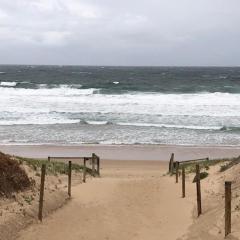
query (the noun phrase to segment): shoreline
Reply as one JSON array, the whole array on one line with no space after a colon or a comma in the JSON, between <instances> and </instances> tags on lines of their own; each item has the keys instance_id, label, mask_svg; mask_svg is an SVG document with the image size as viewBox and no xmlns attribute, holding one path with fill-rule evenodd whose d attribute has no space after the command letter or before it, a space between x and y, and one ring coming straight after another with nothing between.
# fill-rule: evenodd
<instances>
[{"instance_id":1,"label":"shoreline","mask_svg":"<svg viewBox=\"0 0 240 240\"><path fill-rule=\"evenodd\" d=\"M35 144L31 145L21 144L14 145L16 144L8 145L0 144L0 151L13 155L19 155L17 156L27 157L46 158L49 156L59 156L63 157L66 156L76 157L91 156L92 153L95 153L100 156L101 159L108 160L153 160L168 161L172 152L175 154L175 159L179 161L192 159L209 157L210 158L227 158L236 157L240 155L240 146L203 146L201 145L197 146L193 145L189 146L183 145L103 145L95 144L91 145L87 144L77 145L52 145L45 144L41 145Z\"/></svg>"},{"instance_id":2,"label":"shoreline","mask_svg":"<svg viewBox=\"0 0 240 240\"><path fill-rule=\"evenodd\" d=\"M187 144L122 144L124 143L118 144L111 144L91 143L61 143L20 143L14 142L16 143L0 143L0 146L62 146L71 147L78 146L76 147L83 146L117 146L131 146L148 147L152 146L163 147L169 146L182 147L193 147L193 148L197 147L201 148L216 147L223 148L221 147L228 148L240 148L240 145L214 145L209 144L205 145L199 144L201 145Z\"/></svg>"}]
</instances>

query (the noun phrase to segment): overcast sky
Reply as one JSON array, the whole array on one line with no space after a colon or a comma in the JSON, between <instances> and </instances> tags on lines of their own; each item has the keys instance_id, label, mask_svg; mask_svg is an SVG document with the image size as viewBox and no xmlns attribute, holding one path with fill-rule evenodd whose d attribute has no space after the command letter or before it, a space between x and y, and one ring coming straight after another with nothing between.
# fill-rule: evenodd
<instances>
[{"instance_id":1,"label":"overcast sky","mask_svg":"<svg viewBox=\"0 0 240 240\"><path fill-rule=\"evenodd\" d=\"M97 65L220 65L240 65L240 0L234 0L13 0L0 0L0 64L62 64Z\"/></svg>"}]
</instances>

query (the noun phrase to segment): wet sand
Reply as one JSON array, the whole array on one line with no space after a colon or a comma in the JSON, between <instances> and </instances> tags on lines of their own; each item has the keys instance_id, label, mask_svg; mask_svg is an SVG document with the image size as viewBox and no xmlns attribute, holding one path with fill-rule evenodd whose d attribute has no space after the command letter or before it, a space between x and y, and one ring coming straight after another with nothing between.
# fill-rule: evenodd
<instances>
[{"instance_id":1,"label":"wet sand","mask_svg":"<svg viewBox=\"0 0 240 240\"><path fill-rule=\"evenodd\" d=\"M16 155L27 157L46 158L49 156L90 156L94 152L102 158L100 159L113 160L157 160L168 161L171 153L175 153L175 159L178 161L199 158L203 158L207 157L212 158L216 158L235 157L240 155L240 146L191 146L169 145L81 145L77 146L75 145L71 146L61 145L0 145L0 151L11 154Z\"/></svg>"}]
</instances>

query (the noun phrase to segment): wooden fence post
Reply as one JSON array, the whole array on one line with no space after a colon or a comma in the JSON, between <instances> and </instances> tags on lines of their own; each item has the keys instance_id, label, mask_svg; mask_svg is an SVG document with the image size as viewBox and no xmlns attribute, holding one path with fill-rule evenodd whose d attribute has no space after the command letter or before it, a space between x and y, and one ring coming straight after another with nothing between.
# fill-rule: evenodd
<instances>
[{"instance_id":1,"label":"wooden fence post","mask_svg":"<svg viewBox=\"0 0 240 240\"><path fill-rule=\"evenodd\" d=\"M202 213L201 197L201 193L200 178L200 169L199 164L196 164L196 182L197 198L197 205L198 215L199 217Z\"/></svg>"},{"instance_id":2,"label":"wooden fence post","mask_svg":"<svg viewBox=\"0 0 240 240\"><path fill-rule=\"evenodd\" d=\"M172 160L172 156L171 155L169 162L169 171L168 171L170 174L171 170L171 166L172 162L171 164Z\"/></svg>"},{"instance_id":3,"label":"wooden fence post","mask_svg":"<svg viewBox=\"0 0 240 240\"><path fill-rule=\"evenodd\" d=\"M176 183L178 183L179 171L179 162L176 162Z\"/></svg>"},{"instance_id":4,"label":"wooden fence post","mask_svg":"<svg viewBox=\"0 0 240 240\"><path fill-rule=\"evenodd\" d=\"M173 168L174 162L174 153L172 153L171 156L169 164L169 170L170 174L173 174L173 170L174 166Z\"/></svg>"},{"instance_id":5,"label":"wooden fence post","mask_svg":"<svg viewBox=\"0 0 240 240\"><path fill-rule=\"evenodd\" d=\"M48 162L50 162L50 156L48 156Z\"/></svg>"},{"instance_id":6,"label":"wooden fence post","mask_svg":"<svg viewBox=\"0 0 240 240\"><path fill-rule=\"evenodd\" d=\"M97 172L100 177L100 157L97 157Z\"/></svg>"},{"instance_id":7,"label":"wooden fence post","mask_svg":"<svg viewBox=\"0 0 240 240\"><path fill-rule=\"evenodd\" d=\"M73 162L69 161L68 176L68 194L70 198L71 196L71 183L72 169L72 163Z\"/></svg>"},{"instance_id":8,"label":"wooden fence post","mask_svg":"<svg viewBox=\"0 0 240 240\"><path fill-rule=\"evenodd\" d=\"M95 178L95 153L92 153L92 174Z\"/></svg>"},{"instance_id":9,"label":"wooden fence post","mask_svg":"<svg viewBox=\"0 0 240 240\"><path fill-rule=\"evenodd\" d=\"M83 170L83 182L86 183L86 167L84 167Z\"/></svg>"},{"instance_id":10,"label":"wooden fence post","mask_svg":"<svg viewBox=\"0 0 240 240\"><path fill-rule=\"evenodd\" d=\"M86 158L84 158L84 162L83 173L83 183L87 182L86 181Z\"/></svg>"},{"instance_id":11,"label":"wooden fence post","mask_svg":"<svg viewBox=\"0 0 240 240\"><path fill-rule=\"evenodd\" d=\"M46 165L44 164L42 164L41 171L41 179L40 192L39 205L39 209L38 218L41 222L42 221L42 217L43 205L44 189L45 178L46 170Z\"/></svg>"},{"instance_id":12,"label":"wooden fence post","mask_svg":"<svg viewBox=\"0 0 240 240\"><path fill-rule=\"evenodd\" d=\"M231 183L230 181L226 181L225 184L225 238L230 232L231 234Z\"/></svg>"},{"instance_id":13,"label":"wooden fence post","mask_svg":"<svg viewBox=\"0 0 240 240\"><path fill-rule=\"evenodd\" d=\"M185 198L185 168L186 167L182 166L182 198Z\"/></svg>"}]
</instances>

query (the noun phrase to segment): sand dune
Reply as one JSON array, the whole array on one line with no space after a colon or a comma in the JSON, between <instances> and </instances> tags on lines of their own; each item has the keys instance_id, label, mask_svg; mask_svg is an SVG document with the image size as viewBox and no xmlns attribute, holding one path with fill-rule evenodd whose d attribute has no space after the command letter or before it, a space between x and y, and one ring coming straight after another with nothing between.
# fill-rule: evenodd
<instances>
[{"instance_id":1,"label":"sand dune","mask_svg":"<svg viewBox=\"0 0 240 240\"><path fill-rule=\"evenodd\" d=\"M104 160L101 165L101 178L96 178L88 177L86 184L75 182L72 192L72 199L60 209L44 218L43 223L35 223L21 231L18 236L17 240L30 240L34 239L55 240L67 240L84 239L88 240L103 239L112 239L120 240L124 239L139 240L144 239L153 240L157 239L172 240L190 240L194 239L205 240L209 240L224 239L224 181L233 181L232 190L232 232L227 239L240 239L240 174L240 164L235 165L229 169L223 172L219 172L220 166L223 163L213 166L208 170L209 176L201 181L202 193L202 202L203 214L198 218L196 212L196 192L195 185L192 181L194 177L193 173L187 175L186 184L186 199L181 198L181 176L177 185L175 182L175 177L167 175L168 163L159 161L112 161ZM46 199L44 205L48 206L48 199Z\"/></svg>"},{"instance_id":2,"label":"sand dune","mask_svg":"<svg viewBox=\"0 0 240 240\"><path fill-rule=\"evenodd\" d=\"M44 220L42 224L34 225L20 233L18 240L42 239L49 240L65 240L86 239L90 240L99 239L166 239L176 239L185 233L192 222L192 214L193 202L191 198L182 199L179 185L175 184L172 178L162 176L166 173L167 165L160 162L156 162L152 164L146 163L138 165L126 164L122 168L122 163L106 166L102 173L102 177L97 179L91 179L85 184L78 185L73 188L73 198L68 204ZM191 187L192 188L187 190L191 192L195 189Z\"/></svg>"}]
</instances>

